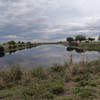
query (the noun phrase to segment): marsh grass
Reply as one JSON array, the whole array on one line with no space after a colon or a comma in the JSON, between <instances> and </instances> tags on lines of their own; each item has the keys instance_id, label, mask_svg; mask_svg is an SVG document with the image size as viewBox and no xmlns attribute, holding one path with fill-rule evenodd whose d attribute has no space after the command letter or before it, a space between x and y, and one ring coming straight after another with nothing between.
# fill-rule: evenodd
<instances>
[{"instance_id":1,"label":"marsh grass","mask_svg":"<svg viewBox=\"0 0 100 100\"><path fill-rule=\"evenodd\" d=\"M19 65L17 65L13 67L9 70L5 71L0 71L0 99L15 100L99 100L100 96L100 60L96 60L98 61L95 61L83 63L83 61L79 63L75 64L73 62L71 63L66 63L63 65L56 64L49 68L37 67L33 68L29 71L23 71Z\"/></svg>"}]
</instances>

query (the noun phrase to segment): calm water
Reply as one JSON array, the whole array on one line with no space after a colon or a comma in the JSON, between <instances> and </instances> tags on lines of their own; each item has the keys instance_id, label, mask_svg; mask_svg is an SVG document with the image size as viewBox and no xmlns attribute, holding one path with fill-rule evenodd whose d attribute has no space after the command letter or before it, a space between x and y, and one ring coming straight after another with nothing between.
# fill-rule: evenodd
<instances>
[{"instance_id":1,"label":"calm water","mask_svg":"<svg viewBox=\"0 0 100 100\"><path fill-rule=\"evenodd\" d=\"M26 68L24 69L29 69L33 67L38 66L48 67L52 66L52 65L57 63L58 64L62 64L66 61L69 62L70 58L70 53L72 52L67 51L66 47L67 49L67 47L59 45L42 45L44 46L35 47L30 49L26 49L21 51L18 51L14 53L10 54L5 54L5 56L1 57L0 58L0 68L9 68L14 65L18 64L22 66L20 67ZM85 53L86 57L85 57L87 61L91 61L94 60L99 59L100 55L100 53L99 52L91 51L92 52L88 51L86 52ZM74 62L78 62L82 60L82 55L83 55L82 53L78 53L74 51L73 52L73 60Z\"/></svg>"}]
</instances>

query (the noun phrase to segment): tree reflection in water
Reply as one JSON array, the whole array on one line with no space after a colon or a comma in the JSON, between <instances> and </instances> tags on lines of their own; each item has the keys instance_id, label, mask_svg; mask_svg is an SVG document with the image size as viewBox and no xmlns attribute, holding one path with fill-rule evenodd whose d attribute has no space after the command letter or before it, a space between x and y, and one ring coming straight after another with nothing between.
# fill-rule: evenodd
<instances>
[{"instance_id":1,"label":"tree reflection in water","mask_svg":"<svg viewBox=\"0 0 100 100\"><path fill-rule=\"evenodd\" d=\"M86 51L83 49L71 47L67 47L66 50L70 52L70 62L72 65L73 61L73 52L71 51L75 51L77 53L81 54L81 61L79 62L86 63L87 59L86 60L87 57L85 53Z\"/></svg>"},{"instance_id":2,"label":"tree reflection in water","mask_svg":"<svg viewBox=\"0 0 100 100\"><path fill-rule=\"evenodd\" d=\"M0 46L0 57L2 57L6 54L5 53L4 47Z\"/></svg>"}]
</instances>

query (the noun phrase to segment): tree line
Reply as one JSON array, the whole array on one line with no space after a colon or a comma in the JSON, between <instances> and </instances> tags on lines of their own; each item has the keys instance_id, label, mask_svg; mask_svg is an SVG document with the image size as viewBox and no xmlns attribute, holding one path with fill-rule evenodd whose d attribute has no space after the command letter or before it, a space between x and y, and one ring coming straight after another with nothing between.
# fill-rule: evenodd
<instances>
[{"instance_id":1,"label":"tree line","mask_svg":"<svg viewBox=\"0 0 100 100\"><path fill-rule=\"evenodd\" d=\"M77 35L75 38L71 37L67 37L66 40L68 42L77 42L80 41L78 42L86 41L84 42L88 42L92 41L90 42L95 41L95 38L91 37L87 38L86 36L81 35ZM100 41L100 36L98 36L98 41Z\"/></svg>"}]
</instances>

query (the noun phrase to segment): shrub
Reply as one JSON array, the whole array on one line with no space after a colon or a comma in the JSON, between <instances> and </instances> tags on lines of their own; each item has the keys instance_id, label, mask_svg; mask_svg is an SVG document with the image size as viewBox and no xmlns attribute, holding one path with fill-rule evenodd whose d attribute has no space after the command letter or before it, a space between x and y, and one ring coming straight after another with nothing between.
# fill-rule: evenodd
<instances>
[{"instance_id":1,"label":"shrub","mask_svg":"<svg viewBox=\"0 0 100 100\"><path fill-rule=\"evenodd\" d=\"M82 87L88 85L88 82L84 81L81 81L77 83L78 88L79 87Z\"/></svg>"},{"instance_id":2,"label":"shrub","mask_svg":"<svg viewBox=\"0 0 100 100\"><path fill-rule=\"evenodd\" d=\"M80 81L82 82L78 82L77 85L79 87L88 86L97 87L98 83L94 81Z\"/></svg>"},{"instance_id":3,"label":"shrub","mask_svg":"<svg viewBox=\"0 0 100 100\"><path fill-rule=\"evenodd\" d=\"M55 86L52 90L53 94L61 94L65 92L65 90L63 86Z\"/></svg>"},{"instance_id":4,"label":"shrub","mask_svg":"<svg viewBox=\"0 0 100 100\"><path fill-rule=\"evenodd\" d=\"M34 83L30 86L26 88L25 87L22 91L22 96L25 100L25 98L29 97L33 100L55 100L53 99L54 97L54 95L50 93L49 88L51 87L47 87L47 84L49 83L45 83L45 84L41 82L42 83ZM34 98L35 99L33 99L33 98Z\"/></svg>"},{"instance_id":5,"label":"shrub","mask_svg":"<svg viewBox=\"0 0 100 100\"><path fill-rule=\"evenodd\" d=\"M42 67L37 67L33 68L30 72L32 76L32 77L40 79L47 79L48 75L46 71L47 70Z\"/></svg>"},{"instance_id":6,"label":"shrub","mask_svg":"<svg viewBox=\"0 0 100 100\"><path fill-rule=\"evenodd\" d=\"M63 94L65 91L66 90L63 83L57 80L55 80L51 82L51 89L52 93L58 95L59 94Z\"/></svg>"},{"instance_id":7,"label":"shrub","mask_svg":"<svg viewBox=\"0 0 100 100\"><path fill-rule=\"evenodd\" d=\"M82 98L87 98L85 99L91 98L91 100L95 97L94 92L95 94L95 90L88 88L75 88L73 91L73 93L81 97Z\"/></svg>"},{"instance_id":8,"label":"shrub","mask_svg":"<svg viewBox=\"0 0 100 100\"><path fill-rule=\"evenodd\" d=\"M23 72L22 78L21 79L19 83L20 83L20 85L26 86L30 84L30 82L31 84L33 80L29 72Z\"/></svg>"},{"instance_id":9,"label":"shrub","mask_svg":"<svg viewBox=\"0 0 100 100\"><path fill-rule=\"evenodd\" d=\"M12 67L9 71L6 71L1 73L1 77L4 83L5 81L7 83L8 82L12 82L20 80L22 76L22 72L20 67L18 66L14 66L16 67Z\"/></svg>"},{"instance_id":10,"label":"shrub","mask_svg":"<svg viewBox=\"0 0 100 100\"><path fill-rule=\"evenodd\" d=\"M51 71L56 72L60 72L58 73L63 72L65 71L65 69L62 65L56 64L55 63L53 67L51 67Z\"/></svg>"},{"instance_id":11,"label":"shrub","mask_svg":"<svg viewBox=\"0 0 100 100\"><path fill-rule=\"evenodd\" d=\"M0 83L0 90L4 89L4 84L2 83Z\"/></svg>"},{"instance_id":12,"label":"shrub","mask_svg":"<svg viewBox=\"0 0 100 100\"><path fill-rule=\"evenodd\" d=\"M9 74L10 74L10 76L12 80L13 81L17 81L21 79L22 75L23 74L21 69L20 66L14 66L16 67L12 67Z\"/></svg>"},{"instance_id":13,"label":"shrub","mask_svg":"<svg viewBox=\"0 0 100 100\"><path fill-rule=\"evenodd\" d=\"M82 81L83 80L88 81L90 77L90 75L86 73L87 74L79 74L74 76L76 77L73 77L73 81L78 82L78 81Z\"/></svg>"},{"instance_id":14,"label":"shrub","mask_svg":"<svg viewBox=\"0 0 100 100\"><path fill-rule=\"evenodd\" d=\"M66 71L65 73L66 69L66 68L65 64L64 66L58 64L54 64L53 67L51 67L49 71L48 71L51 77L51 78L58 79L64 79L63 76L64 78Z\"/></svg>"}]
</instances>

